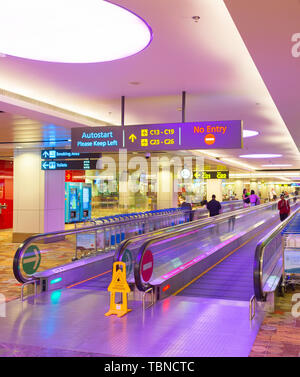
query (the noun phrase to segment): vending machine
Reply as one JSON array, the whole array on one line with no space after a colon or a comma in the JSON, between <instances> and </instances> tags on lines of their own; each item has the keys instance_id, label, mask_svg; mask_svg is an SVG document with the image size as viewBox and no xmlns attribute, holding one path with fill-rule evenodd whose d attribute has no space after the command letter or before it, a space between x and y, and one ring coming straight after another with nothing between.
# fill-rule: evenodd
<instances>
[{"instance_id":1,"label":"vending machine","mask_svg":"<svg viewBox=\"0 0 300 377\"><path fill-rule=\"evenodd\" d=\"M67 223L71 223L80 221L80 183L66 182L65 185L65 222Z\"/></svg>"},{"instance_id":2,"label":"vending machine","mask_svg":"<svg viewBox=\"0 0 300 377\"><path fill-rule=\"evenodd\" d=\"M91 218L91 209L92 193L92 189L91 184L82 183L76 182L65 182L65 223L71 223L83 221Z\"/></svg>"},{"instance_id":3,"label":"vending machine","mask_svg":"<svg viewBox=\"0 0 300 377\"><path fill-rule=\"evenodd\" d=\"M81 183L80 184L80 221L83 221L91 218L91 211L92 193L92 189L91 184Z\"/></svg>"}]
</instances>

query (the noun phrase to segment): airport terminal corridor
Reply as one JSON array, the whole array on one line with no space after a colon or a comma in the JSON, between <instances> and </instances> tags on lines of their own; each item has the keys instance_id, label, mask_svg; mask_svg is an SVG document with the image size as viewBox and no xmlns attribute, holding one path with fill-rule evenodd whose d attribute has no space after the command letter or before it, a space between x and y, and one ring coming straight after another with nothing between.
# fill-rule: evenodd
<instances>
[{"instance_id":1,"label":"airport terminal corridor","mask_svg":"<svg viewBox=\"0 0 300 377\"><path fill-rule=\"evenodd\" d=\"M57 357L72 358L97 357L99 372L112 373L114 364L125 368L137 361L137 374L162 372L201 373L199 357L300 357L300 138L299 127L300 57L299 0L156 0L0 0L0 221L0 357ZM183 356L191 363L184 365L175 361ZM184 370L189 364L195 370Z\"/></svg>"}]
</instances>

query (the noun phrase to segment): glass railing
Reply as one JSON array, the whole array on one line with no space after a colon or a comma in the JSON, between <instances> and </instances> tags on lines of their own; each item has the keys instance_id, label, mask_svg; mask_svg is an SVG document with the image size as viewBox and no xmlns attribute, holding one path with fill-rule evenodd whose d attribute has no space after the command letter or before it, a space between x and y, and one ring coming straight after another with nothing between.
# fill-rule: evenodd
<instances>
[{"instance_id":1,"label":"glass railing","mask_svg":"<svg viewBox=\"0 0 300 377\"><path fill-rule=\"evenodd\" d=\"M163 210L159 214L139 215L118 218L110 217L96 221L74 229L41 234L30 237L20 245L14 256L13 268L15 277L19 281L24 283L32 279L35 273L50 269L59 268L63 265L73 262L79 259L94 257L103 254L114 253L120 243L129 238L158 230L164 228L175 226L181 224L189 220L189 213L181 210Z\"/></svg>"},{"instance_id":2,"label":"glass railing","mask_svg":"<svg viewBox=\"0 0 300 377\"><path fill-rule=\"evenodd\" d=\"M281 261L278 272L276 267L282 255L282 232L291 221L299 214L300 208L297 208L289 217L274 228L263 238L259 241L256 247L253 270L254 282L254 291L257 301L265 301L269 289L275 289L274 281L279 281L282 271L282 261ZM291 203L295 204L293 199L291 199Z\"/></svg>"},{"instance_id":3,"label":"glass railing","mask_svg":"<svg viewBox=\"0 0 300 377\"><path fill-rule=\"evenodd\" d=\"M153 238L149 239L139 240L135 244L134 240L130 240L126 246L126 252L131 254L132 260L135 260L132 270L134 270L134 279L136 284L140 290L146 290L152 285L156 284L158 279L166 280L179 272L204 259L235 240L266 223L270 226L271 220L278 221L278 215L277 202L270 203L235 211L231 213L221 215L204 220L199 220L177 229ZM144 256L146 252L152 254L153 260L153 269L151 277L148 281L144 281L142 272ZM125 249L118 254L121 259Z\"/></svg>"},{"instance_id":4,"label":"glass railing","mask_svg":"<svg viewBox=\"0 0 300 377\"><path fill-rule=\"evenodd\" d=\"M221 202L221 214L231 212L240 209L244 208L244 204L243 200L233 200L235 201ZM195 220L201 219L209 216L209 213L206 207L207 206L204 206L193 210L192 219Z\"/></svg>"}]
</instances>

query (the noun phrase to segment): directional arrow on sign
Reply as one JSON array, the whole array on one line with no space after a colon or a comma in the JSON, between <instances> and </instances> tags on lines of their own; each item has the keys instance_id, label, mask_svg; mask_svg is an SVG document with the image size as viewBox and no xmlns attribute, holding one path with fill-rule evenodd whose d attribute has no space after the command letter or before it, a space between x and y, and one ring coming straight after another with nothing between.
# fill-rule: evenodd
<instances>
[{"instance_id":1,"label":"directional arrow on sign","mask_svg":"<svg viewBox=\"0 0 300 377\"><path fill-rule=\"evenodd\" d=\"M194 176L196 179L200 178L201 174L198 172L196 172L195 171Z\"/></svg>"},{"instance_id":2,"label":"directional arrow on sign","mask_svg":"<svg viewBox=\"0 0 300 377\"><path fill-rule=\"evenodd\" d=\"M43 157L45 158L49 157L49 152L45 151L43 153Z\"/></svg>"},{"instance_id":3,"label":"directional arrow on sign","mask_svg":"<svg viewBox=\"0 0 300 377\"><path fill-rule=\"evenodd\" d=\"M42 165L43 169L48 169L49 167L49 163L47 162L43 162Z\"/></svg>"},{"instance_id":4,"label":"directional arrow on sign","mask_svg":"<svg viewBox=\"0 0 300 377\"><path fill-rule=\"evenodd\" d=\"M33 250L34 252L34 257L28 258L24 258L23 264L26 264L35 262L33 269L35 270L37 267L40 260L40 256L38 250L34 248Z\"/></svg>"},{"instance_id":5,"label":"directional arrow on sign","mask_svg":"<svg viewBox=\"0 0 300 377\"><path fill-rule=\"evenodd\" d=\"M136 134L131 134L129 138L133 144L133 142L138 138L134 135Z\"/></svg>"}]
</instances>

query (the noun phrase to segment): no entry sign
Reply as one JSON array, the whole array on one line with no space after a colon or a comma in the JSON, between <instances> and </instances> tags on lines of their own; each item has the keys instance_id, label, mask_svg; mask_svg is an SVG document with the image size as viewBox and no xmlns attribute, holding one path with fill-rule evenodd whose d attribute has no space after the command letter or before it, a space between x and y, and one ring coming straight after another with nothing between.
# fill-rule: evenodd
<instances>
[{"instance_id":1,"label":"no entry sign","mask_svg":"<svg viewBox=\"0 0 300 377\"><path fill-rule=\"evenodd\" d=\"M153 256L151 251L147 249L143 256L141 264L141 275L144 282L148 282L151 278L153 273Z\"/></svg>"}]
</instances>

